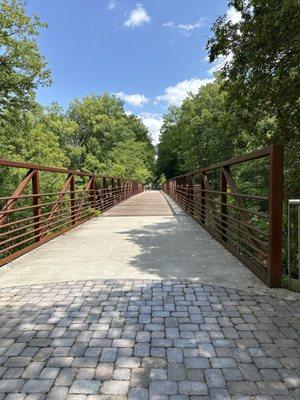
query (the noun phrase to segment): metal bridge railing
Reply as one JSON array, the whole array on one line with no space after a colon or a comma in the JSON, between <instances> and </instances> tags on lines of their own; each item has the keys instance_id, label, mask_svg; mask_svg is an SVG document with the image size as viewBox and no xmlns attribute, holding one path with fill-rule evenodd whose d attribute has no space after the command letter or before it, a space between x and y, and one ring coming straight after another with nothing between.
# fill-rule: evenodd
<instances>
[{"instance_id":1,"label":"metal bridge railing","mask_svg":"<svg viewBox=\"0 0 300 400\"><path fill-rule=\"evenodd\" d=\"M300 291L300 199L289 199L288 204L288 263L289 283L289 289ZM297 258L296 256L297 261L298 279L293 279L291 276L291 207L293 207L294 206L298 207L297 208L297 232L296 234L298 239L297 254Z\"/></svg>"},{"instance_id":2,"label":"metal bridge railing","mask_svg":"<svg viewBox=\"0 0 300 400\"><path fill-rule=\"evenodd\" d=\"M266 148L258 150L246 155L242 156L184 174L168 180L164 186L164 191L168 194L186 211L194 218L213 236L263 280L269 287L281 287L281 246L283 187L283 148L279 145L273 145ZM244 174L246 176L241 192L239 187L243 181ZM252 179L256 180L251 187L249 183ZM251 168L255 170L253 174L248 174Z\"/></svg>"},{"instance_id":3,"label":"metal bridge railing","mask_svg":"<svg viewBox=\"0 0 300 400\"><path fill-rule=\"evenodd\" d=\"M124 200L143 191L143 184L113 177L95 175L85 172L11 161L0 159L0 266L52 239L94 217L97 212L103 212Z\"/></svg>"}]
</instances>

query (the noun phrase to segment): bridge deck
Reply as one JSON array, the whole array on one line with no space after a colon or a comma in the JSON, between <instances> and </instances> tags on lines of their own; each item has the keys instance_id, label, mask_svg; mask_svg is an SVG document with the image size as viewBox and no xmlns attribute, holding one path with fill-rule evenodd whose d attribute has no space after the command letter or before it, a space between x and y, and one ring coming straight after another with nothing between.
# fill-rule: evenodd
<instances>
[{"instance_id":1,"label":"bridge deck","mask_svg":"<svg viewBox=\"0 0 300 400\"><path fill-rule=\"evenodd\" d=\"M233 256L229 253L191 218L183 212L168 198L159 192L152 191L139 194L127 200L105 213L103 217L96 218L55 239L5 266L0 269L1 284L7 286L62 281L89 279L171 279L187 280L224 285L231 287L265 289L265 285Z\"/></svg>"},{"instance_id":2,"label":"bridge deck","mask_svg":"<svg viewBox=\"0 0 300 400\"><path fill-rule=\"evenodd\" d=\"M192 219L175 206L170 207L164 196L158 192L141 194L106 213L104 217L96 218L29 253L0 269L0 399L132 400L259 399L300 399L300 380L298 372L300 366L298 304L279 295L279 299L269 295L276 292L269 289L214 240Z\"/></svg>"}]
</instances>

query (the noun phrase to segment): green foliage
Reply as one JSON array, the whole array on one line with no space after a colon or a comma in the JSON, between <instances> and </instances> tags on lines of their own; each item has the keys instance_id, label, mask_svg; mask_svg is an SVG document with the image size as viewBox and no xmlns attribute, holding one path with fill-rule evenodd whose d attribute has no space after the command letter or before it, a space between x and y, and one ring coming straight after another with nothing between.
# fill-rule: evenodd
<instances>
[{"instance_id":1,"label":"green foliage","mask_svg":"<svg viewBox=\"0 0 300 400\"><path fill-rule=\"evenodd\" d=\"M296 171L300 169L300 158L299 154L300 132L299 126L300 116L300 41L299 37L300 25L300 4L298 0L286 0L282 1L274 0L231 0L228 4L241 14L241 20L237 23L233 23L224 16L218 18L213 27L214 36L208 41L208 46L210 61L215 61L220 57L227 57L227 61L221 72L223 86L228 93L228 109L233 118L240 122L241 134L238 138L238 148L242 151L259 147L273 143L281 143L285 145L286 151L286 196L293 196L300 195L300 178Z\"/></svg>"},{"instance_id":2,"label":"green foliage","mask_svg":"<svg viewBox=\"0 0 300 400\"><path fill-rule=\"evenodd\" d=\"M154 150L146 129L141 120L136 117L126 115L121 101L115 97L105 94L101 96L88 97L80 101L76 100L70 106L65 114L57 104L53 104L47 109L38 108L33 112L24 113L22 120L14 122L7 120L0 128L0 156L7 159L33 162L46 165L85 170L99 174L113 175L117 177L144 181L153 177Z\"/></svg>"},{"instance_id":3,"label":"green foliage","mask_svg":"<svg viewBox=\"0 0 300 400\"><path fill-rule=\"evenodd\" d=\"M157 174L159 175L163 173L170 177L220 161L220 154L222 154L222 159L230 158L233 154L234 150L234 141L236 136L237 128L226 109L226 92L222 91L220 87L220 83L217 81L201 88L196 95L189 95L180 108L170 108L168 114L165 115L158 147Z\"/></svg>"},{"instance_id":4,"label":"green foliage","mask_svg":"<svg viewBox=\"0 0 300 400\"><path fill-rule=\"evenodd\" d=\"M241 13L241 21L235 24L226 20L225 16L219 18L213 26L214 37L208 41L208 45L210 60L215 61L218 57L232 55L232 60L226 64L222 71L222 75L228 88L230 97L239 107L239 109L245 108L245 114L241 117L253 127L253 120L260 121L262 118L275 115L278 121L278 129L273 130L274 134L272 139L279 140L281 135L288 136L295 133L299 120L300 60L299 23L300 17L300 4L298 0L286 0L282 1L272 0L263 1L259 0L230 0L229 4Z\"/></svg>"},{"instance_id":5,"label":"green foliage","mask_svg":"<svg viewBox=\"0 0 300 400\"><path fill-rule=\"evenodd\" d=\"M137 141L133 139L129 139L116 145L110 153L108 153L108 163L106 169L106 174L111 176L115 176L126 179L125 178L142 182L144 182L152 177L151 170L147 166L147 159L149 156L149 149L147 143Z\"/></svg>"},{"instance_id":6,"label":"green foliage","mask_svg":"<svg viewBox=\"0 0 300 400\"><path fill-rule=\"evenodd\" d=\"M147 176L150 174L153 167L153 162L154 150L149 137L148 132L141 120L134 116L127 116L124 110L123 102L115 96L107 94L100 96L93 96L87 97L82 100L74 100L70 105L66 113L66 117L76 125L74 132L68 137L66 141L62 144L71 161L70 166L76 169L83 168L87 170L101 174L110 170L121 171L132 171L133 167L137 161L136 158L143 161L143 166L147 171ZM141 157L133 152L141 150L145 152ZM116 154L119 148L122 153L118 158ZM112 167L113 159L117 163L116 167ZM146 175L139 172L137 176Z\"/></svg>"},{"instance_id":7,"label":"green foliage","mask_svg":"<svg viewBox=\"0 0 300 400\"><path fill-rule=\"evenodd\" d=\"M161 185L165 184L167 179L166 180L166 176L163 174L162 173L158 180L158 183Z\"/></svg>"},{"instance_id":8,"label":"green foliage","mask_svg":"<svg viewBox=\"0 0 300 400\"><path fill-rule=\"evenodd\" d=\"M0 3L0 106L0 118L14 118L22 111L30 109L35 105L35 90L38 84L50 84L50 72L46 67L46 63L39 51L35 38L38 34L39 29L46 26L41 22L37 16L30 17L25 14L24 2L20 0L2 0Z\"/></svg>"},{"instance_id":9,"label":"green foliage","mask_svg":"<svg viewBox=\"0 0 300 400\"><path fill-rule=\"evenodd\" d=\"M24 114L22 121L17 123L7 120L0 128L0 157L6 159L37 163L55 166L65 166L67 163L67 158L60 146L59 139L55 132L47 127L44 122L43 111L40 109L33 114L29 113Z\"/></svg>"}]
</instances>

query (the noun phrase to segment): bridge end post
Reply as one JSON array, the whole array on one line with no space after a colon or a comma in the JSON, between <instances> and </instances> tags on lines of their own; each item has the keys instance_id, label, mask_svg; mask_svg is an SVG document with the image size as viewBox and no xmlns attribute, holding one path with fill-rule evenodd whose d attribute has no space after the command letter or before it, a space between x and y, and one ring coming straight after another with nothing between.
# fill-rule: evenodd
<instances>
[{"instance_id":1,"label":"bridge end post","mask_svg":"<svg viewBox=\"0 0 300 400\"><path fill-rule=\"evenodd\" d=\"M283 172L283 160L284 156L283 151L283 145L271 145L270 155L269 174L269 246L268 269L268 285L274 288L281 287L281 267L282 245L282 237L283 193L283 185L284 181Z\"/></svg>"}]
</instances>

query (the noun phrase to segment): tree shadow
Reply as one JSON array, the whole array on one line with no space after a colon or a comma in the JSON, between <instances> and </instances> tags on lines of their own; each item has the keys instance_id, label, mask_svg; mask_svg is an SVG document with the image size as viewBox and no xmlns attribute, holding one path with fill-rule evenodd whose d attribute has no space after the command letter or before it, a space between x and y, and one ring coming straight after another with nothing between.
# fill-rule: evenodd
<instances>
[{"instance_id":1,"label":"tree shadow","mask_svg":"<svg viewBox=\"0 0 300 400\"><path fill-rule=\"evenodd\" d=\"M182 214L171 217L161 217L159 222L149 224L145 224L142 228L125 230L119 231L118 234L125 235L126 240L138 246L139 251L130 261L130 265L138 269L161 279L201 281L208 283L214 283L231 287L233 284L243 288L250 287L254 284L260 285L258 278L215 240L189 216L185 214Z\"/></svg>"}]
</instances>

